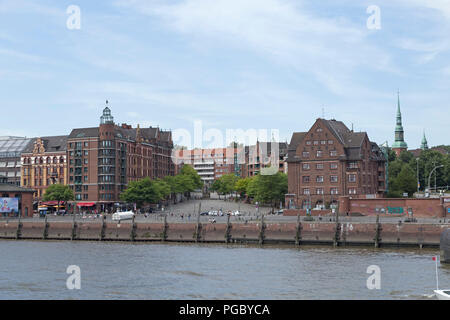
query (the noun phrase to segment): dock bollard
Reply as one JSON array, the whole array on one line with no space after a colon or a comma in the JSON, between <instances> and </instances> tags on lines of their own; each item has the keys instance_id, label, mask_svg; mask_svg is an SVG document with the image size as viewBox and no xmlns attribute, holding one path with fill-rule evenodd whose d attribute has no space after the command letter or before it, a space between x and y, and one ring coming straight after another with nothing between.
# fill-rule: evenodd
<instances>
[{"instance_id":1,"label":"dock bollard","mask_svg":"<svg viewBox=\"0 0 450 320\"><path fill-rule=\"evenodd\" d=\"M299 246L301 241L301 234L302 226L300 218L300 214L298 214L297 217L297 227L296 231L295 242L296 246Z\"/></svg>"},{"instance_id":2,"label":"dock bollard","mask_svg":"<svg viewBox=\"0 0 450 320\"><path fill-rule=\"evenodd\" d=\"M375 238L374 239L375 248L379 248L380 247L381 237L381 232L382 228L379 219L379 215L377 215L376 222Z\"/></svg>"},{"instance_id":3,"label":"dock bollard","mask_svg":"<svg viewBox=\"0 0 450 320\"><path fill-rule=\"evenodd\" d=\"M262 214L261 217L261 223L259 237L259 244L262 245L264 244L265 236L265 230L266 226L264 222L264 214Z\"/></svg>"},{"instance_id":4,"label":"dock bollard","mask_svg":"<svg viewBox=\"0 0 450 320\"><path fill-rule=\"evenodd\" d=\"M225 243L227 243L227 244L231 242L231 230L232 226L230 222L230 215L228 215L227 218L227 222L225 236Z\"/></svg>"},{"instance_id":5,"label":"dock bollard","mask_svg":"<svg viewBox=\"0 0 450 320\"><path fill-rule=\"evenodd\" d=\"M48 229L49 225L47 221L47 216L45 216L44 225L43 236L43 240L46 240L48 237Z\"/></svg>"},{"instance_id":6,"label":"dock bollard","mask_svg":"<svg viewBox=\"0 0 450 320\"><path fill-rule=\"evenodd\" d=\"M16 233L16 240L20 239L22 234L22 227L21 216L19 213L19 219L17 228Z\"/></svg>"},{"instance_id":7,"label":"dock bollard","mask_svg":"<svg viewBox=\"0 0 450 320\"><path fill-rule=\"evenodd\" d=\"M106 216L103 215L102 217L101 228L99 238L100 241L104 240L105 236L106 222L105 224Z\"/></svg>"},{"instance_id":8,"label":"dock bollard","mask_svg":"<svg viewBox=\"0 0 450 320\"><path fill-rule=\"evenodd\" d=\"M450 229L446 229L441 233L440 240L440 259L441 263L450 263Z\"/></svg>"}]
</instances>

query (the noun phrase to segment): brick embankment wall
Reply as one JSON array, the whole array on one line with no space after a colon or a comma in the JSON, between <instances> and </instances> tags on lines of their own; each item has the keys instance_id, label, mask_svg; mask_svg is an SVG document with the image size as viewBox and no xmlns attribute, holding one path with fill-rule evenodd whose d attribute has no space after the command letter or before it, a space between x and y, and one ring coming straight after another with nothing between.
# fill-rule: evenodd
<instances>
[{"instance_id":1,"label":"brick embankment wall","mask_svg":"<svg viewBox=\"0 0 450 320\"><path fill-rule=\"evenodd\" d=\"M285 243L301 245L306 244L322 244L342 246L351 245L386 246L439 246L441 233L450 228L450 224L434 223L345 223L305 221L293 223L236 223L219 223L215 224L207 223L141 223L123 222L119 224L114 222L60 222L27 222L18 223L18 221L11 222L1 221L0 226L0 239L34 239L67 240L131 241L151 241L231 243Z\"/></svg>"}]
</instances>

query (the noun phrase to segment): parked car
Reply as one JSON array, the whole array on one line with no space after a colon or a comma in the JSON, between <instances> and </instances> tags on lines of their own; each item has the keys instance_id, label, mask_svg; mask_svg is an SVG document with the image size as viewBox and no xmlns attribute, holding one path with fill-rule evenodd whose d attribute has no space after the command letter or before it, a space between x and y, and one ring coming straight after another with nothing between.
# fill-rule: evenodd
<instances>
[{"instance_id":1,"label":"parked car","mask_svg":"<svg viewBox=\"0 0 450 320\"><path fill-rule=\"evenodd\" d=\"M209 212L204 212L200 213L201 216L208 215L209 215Z\"/></svg>"},{"instance_id":2,"label":"parked car","mask_svg":"<svg viewBox=\"0 0 450 320\"><path fill-rule=\"evenodd\" d=\"M276 212L280 215L282 215L284 213L284 209L282 209Z\"/></svg>"},{"instance_id":3,"label":"parked car","mask_svg":"<svg viewBox=\"0 0 450 320\"><path fill-rule=\"evenodd\" d=\"M233 214L231 215L235 216L239 216L242 214L237 210L231 213Z\"/></svg>"},{"instance_id":4,"label":"parked car","mask_svg":"<svg viewBox=\"0 0 450 320\"><path fill-rule=\"evenodd\" d=\"M209 215L212 216L217 216L218 214L218 212L216 211L209 211Z\"/></svg>"}]
</instances>

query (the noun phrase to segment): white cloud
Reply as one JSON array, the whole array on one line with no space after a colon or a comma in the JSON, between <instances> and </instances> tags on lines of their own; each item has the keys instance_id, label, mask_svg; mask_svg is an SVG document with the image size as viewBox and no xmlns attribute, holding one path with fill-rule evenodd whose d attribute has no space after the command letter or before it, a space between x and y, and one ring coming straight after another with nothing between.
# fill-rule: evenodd
<instances>
[{"instance_id":1,"label":"white cloud","mask_svg":"<svg viewBox=\"0 0 450 320\"><path fill-rule=\"evenodd\" d=\"M193 42L201 40L204 46L233 45L240 48L244 46L285 66L313 76L335 94L346 94L343 90L337 89L336 83L341 83L351 78L352 72L361 67L375 71L379 70L391 72L396 70L390 63L390 56L370 43L368 30L362 25L355 25L342 17L330 18L315 16L304 9L299 1L275 0L190 0L178 1L172 4L134 0L117 2L117 5L133 8L144 14L162 19L167 26L180 33L191 37Z\"/></svg>"}]
</instances>

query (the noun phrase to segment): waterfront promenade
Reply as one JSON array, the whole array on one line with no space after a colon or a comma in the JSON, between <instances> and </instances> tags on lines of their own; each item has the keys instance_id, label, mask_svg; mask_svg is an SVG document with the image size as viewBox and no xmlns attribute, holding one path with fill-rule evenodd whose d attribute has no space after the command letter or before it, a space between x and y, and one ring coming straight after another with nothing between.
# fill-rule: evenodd
<instances>
[{"instance_id":1,"label":"waterfront promenade","mask_svg":"<svg viewBox=\"0 0 450 320\"><path fill-rule=\"evenodd\" d=\"M391 246L438 247L441 232L450 227L450 223L443 219L419 219L415 222L407 222L406 217L366 217L337 217L332 216L314 217L295 217L269 214L271 208L255 208L249 205L229 203L229 209L226 202L204 201L200 212L223 209L224 214L228 210L238 210L230 206L240 206L241 216L210 216L198 215L199 200L186 201L182 207L178 206L169 207L163 211L146 215L138 214L133 220L113 221L110 214L100 217L76 215L23 218L0 218L0 239L80 240L113 241L169 242L220 243L253 243L262 245L270 243L301 245L316 244L338 246L369 246L376 247Z\"/></svg>"}]
</instances>

